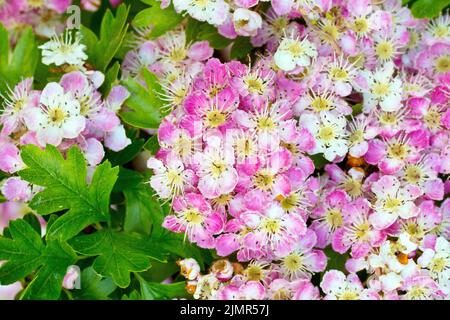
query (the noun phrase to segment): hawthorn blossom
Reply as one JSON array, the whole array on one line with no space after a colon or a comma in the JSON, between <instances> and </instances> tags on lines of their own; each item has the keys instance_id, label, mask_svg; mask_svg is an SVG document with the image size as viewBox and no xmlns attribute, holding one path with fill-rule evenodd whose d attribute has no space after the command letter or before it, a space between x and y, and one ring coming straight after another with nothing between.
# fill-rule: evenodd
<instances>
[{"instance_id":1,"label":"hawthorn blossom","mask_svg":"<svg viewBox=\"0 0 450 320\"><path fill-rule=\"evenodd\" d=\"M298 67L306 67L310 65L312 60L317 57L317 51L315 45L305 38L306 39L301 40L297 38L293 38L285 37L281 42L274 56L274 60L277 66L281 69L285 71L291 71Z\"/></svg>"},{"instance_id":2,"label":"hawthorn blossom","mask_svg":"<svg viewBox=\"0 0 450 320\"><path fill-rule=\"evenodd\" d=\"M58 35L53 36L51 40L45 43L39 47L42 51L42 62L47 65L55 64L56 66L60 66L66 64L76 66L82 66L87 58L88 58L85 52L84 52L86 48L84 44L81 43L81 36L78 32L74 35L69 31L67 31L63 34L58 36Z\"/></svg>"},{"instance_id":3,"label":"hawthorn blossom","mask_svg":"<svg viewBox=\"0 0 450 320\"><path fill-rule=\"evenodd\" d=\"M372 184L372 191L376 197L376 201L374 205L375 212L370 218L371 223L378 229L382 229L390 226L400 217L404 219L416 216L419 212L418 207L414 204L414 200L419 196L420 192L416 186L410 185L402 185L395 176L386 175L381 177L379 180Z\"/></svg>"},{"instance_id":4,"label":"hawthorn blossom","mask_svg":"<svg viewBox=\"0 0 450 320\"><path fill-rule=\"evenodd\" d=\"M57 83L48 83L42 92L39 103L39 107L33 108L29 108L24 116L26 125L28 129L36 132L38 142L43 146L48 143L58 146L61 143L63 138L74 139L84 130L86 124L86 120L81 114L81 108L79 102L75 100L72 94L66 91Z\"/></svg>"}]
</instances>

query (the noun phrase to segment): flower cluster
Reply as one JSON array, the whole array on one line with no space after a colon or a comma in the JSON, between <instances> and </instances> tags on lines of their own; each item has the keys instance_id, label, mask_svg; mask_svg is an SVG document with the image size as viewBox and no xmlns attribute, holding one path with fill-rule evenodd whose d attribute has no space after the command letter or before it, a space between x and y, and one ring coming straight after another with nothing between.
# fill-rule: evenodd
<instances>
[{"instance_id":1,"label":"flower cluster","mask_svg":"<svg viewBox=\"0 0 450 320\"><path fill-rule=\"evenodd\" d=\"M173 232L184 233L189 241L203 248L215 249L219 257L235 256L239 263L232 263L227 258L217 261L206 275L202 275L196 262L190 259L179 262L191 293L199 299L448 299L450 265L449 232L450 201L446 196L450 190L447 178L450 171L449 47L450 19L445 15L431 21L414 19L400 1L385 1L378 5L365 0L341 1L272 1L263 21L253 8L258 2L174 1L175 10L188 12L192 17L218 26L218 30L250 37L254 46L265 46L266 51L249 66L237 61L223 62L211 57L212 51L206 43L187 44L182 28L154 41L141 40L136 49L130 52L123 71L136 76L143 67L159 75L166 89L163 97L170 112L163 120L158 130L159 152L147 162L153 173L149 183L161 199L172 202L172 210L162 225ZM337 255L346 258L345 270L327 270L327 259ZM311 282L312 275L325 271L319 288ZM368 276L362 279L357 275L363 269Z\"/></svg>"}]
</instances>

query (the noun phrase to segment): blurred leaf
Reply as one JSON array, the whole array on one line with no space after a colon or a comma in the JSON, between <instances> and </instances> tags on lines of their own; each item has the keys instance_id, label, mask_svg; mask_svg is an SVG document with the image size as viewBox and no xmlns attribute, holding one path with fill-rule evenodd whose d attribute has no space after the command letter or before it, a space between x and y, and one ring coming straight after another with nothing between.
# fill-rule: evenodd
<instances>
[{"instance_id":1,"label":"blurred leaf","mask_svg":"<svg viewBox=\"0 0 450 320\"><path fill-rule=\"evenodd\" d=\"M12 52L9 46L9 41L8 32L0 22L0 92L6 92L8 85L11 89L24 78L33 77L34 75L39 57L39 53L34 33L30 27L26 28L19 39Z\"/></svg>"},{"instance_id":2,"label":"blurred leaf","mask_svg":"<svg viewBox=\"0 0 450 320\"><path fill-rule=\"evenodd\" d=\"M140 152L145 142L144 139L136 139L131 141L133 142L124 149L118 152L113 152L109 153L107 157L113 166L123 165L133 160Z\"/></svg>"},{"instance_id":3,"label":"blurred leaf","mask_svg":"<svg viewBox=\"0 0 450 320\"><path fill-rule=\"evenodd\" d=\"M115 17L108 8L103 17L100 29L100 35L98 38L94 32L83 26L81 27L82 41L87 47L87 53L89 57L89 62L91 62L97 70L104 72L121 46L127 32L128 27L127 20L129 9L126 5L122 4L117 9Z\"/></svg>"},{"instance_id":4,"label":"blurred leaf","mask_svg":"<svg viewBox=\"0 0 450 320\"><path fill-rule=\"evenodd\" d=\"M207 40L212 48L217 49L222 49L229 45L233 40L224 37L219 34L216 27L209 24L205 22L201 22L191 18L188 22L186 30L187 42L196 41Z\"/></svg>"},{"instance_id":5,"label":"blurred leaf","mask_svg":"<svg viewBox=\"0 0 450 320\"><path fill-rule=\"evenodd\" d=\"M419 18L432 18L436 17L441 13L443 9L450 5L450 0L418 0L413 3L411 7L411 11L414 17Z\"/></svg>"},{"instance_id":6,"label":"blurred leaf","mask_svg":"<svg viewBox=\"0 0 450 320\"><path fill-rule=\"evenodd\" d=\"M156 76L146 69L142 69L142 75L145 80L147 87L145 87L135 79L129 79L123 80L123 83L130 93L130 97L126 100L125 105L132 109L134 111L124 111L120 113L121 118L127 123L138 128L145 128L154 129L158 128L162 118L161 111L162 106L164 105L158 94L162 89L158 79Z\"/></svg>"},{"instance_id":7,"label":"blurred leaf","mask_svg":"<svg viewBox=\"0 0 450 320\"><path fill-rule=\"evenodd\" d=\"M143 10L136 15L132 22L133 26L138 27L145 27L152 26L152 30L150 34L150 38L156 38L162 35L168 31L173 29L183 20L183 16L177 13L174 9L172 4L168 7L164 9L160 8L161 2L154 0L140 0L143 2L151 6Z\"/></svg>"},{"instance_id":8,"label":"blurred leaf","mask_svg":"<svg viewBox=\"0 0 450 320\"><path fill-rule=\"evenodd\" d=\"M230 58L233 59L240 59L244 58L253 50L253 46L250 41L250 37L238 37L234 42L231 49Z\"/></svg>"},{"instance_id":9,"label":"blurred leaf","mask_svg":"<svg viewBox=\"0 0 450 320\"><path fill-rule=\"evenodd\" d=\"M148 282L144 280L141 276L137 275L136 276L139 281L141 289L141 294L142 300L166 300L176 298L184 298L188 297L185 287L185 282L180 282L169 284L164 284L152 282Z\"/></svg>"}]
</instances>

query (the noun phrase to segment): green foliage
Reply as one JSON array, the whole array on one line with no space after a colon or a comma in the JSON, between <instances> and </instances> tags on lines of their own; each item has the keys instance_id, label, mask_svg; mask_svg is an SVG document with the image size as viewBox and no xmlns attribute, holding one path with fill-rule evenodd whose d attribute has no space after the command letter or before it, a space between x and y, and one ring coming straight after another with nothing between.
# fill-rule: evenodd
<instances>
[{"instance_id":1,"label":"green foliage","mask_svg":"<svg viewBox=\"0 0 450 320\"><path fill-rule=\"evenodd\" d=\"M129 9L123 4L118 7L115 17L109 9L105 13L101 24L99 37L97 37L95 33L85 26L81 26L82 42L86 45L87 49L88 61L98 70L105 71L117 52L121 46L127 32L128 27L127 20Z\"/></svg>"},{"instance_id":2,"label":"green foliage","mask_svg":"<svg viewBox=\"0 0 450 320\"><path fill-rule=\"evenodd\" d=\"M81 300L106 300L110 299L109 295L116 290L116 286L110 277L104 278L96 273L92 267L88 267L82 271L81 275L80 284L80 290L74 290L73 293L74 298Z\"/></svg>"},{"instance_id":3,"label":"green foliage","mask_svg":"<svg viewBox=\"0 0 450 320\"><path fill-rule=\"evenodd\" d=\"M164 284L152 282L148 282L140 276L136 275L139 281L141 290L141 296L142 300L161 300L166 299L164 300L183 297L188 297L185 288L185 282L180 282L169 284Z\"/></svg>"},{"instance_id":4,"label":"green foliage","mask_svg":"<svg viewBox=\"0 0 450 320\"><path fill-rule=\"evenodd\" d=\"M152 28L151 32L149 36L150 39L156 38L173 29L183 20L183 16L179 14L174 10L172 5L165 9L161 9L159 1L153 0L140 0L144 3L150 5L150 7L143 10L138 13L133 20L132 24L136 27L146 27L151 26Z\"/></svg>"},{"instance_id":5,"label":"green foliage","mask_svg":"<svg viewBox=\"0 0 450 320\"><path fill-rule=\"evenodd\" d=\"M160 95L163 91L158 79L156 76L146 69L142 69L141 74L146 84L146 88L136 79L132 79L132 78L122 81L124 86L129 90L130 96L125 103L133 111L124 111L120 113L122 120L131 125L138 128L143 128L156 129L159 125L162 119L162 113L161 109L164 104L160 97Z\"/></svg>"},{"instance_id":6,"label":"green foliage","mask_svg":"<svg viewBox=\"0 0 450 320\"><path fill-rule=\"evenodd\" d=\"M6 91L8 87L12 88L24 78L31 77L34 75L39 58L39 54L35 37L31 27L27 27L22 34L14 48L15 49L10 48L8 32L0 22L0 93Z\"/></svg>"},{"instance_id":7,"label":"green foliage","mask_svg":"<svg viewBox=\"0 0 450 320\"><path fill-rule=\"evenodd\" d=\"M188 22L186 29L186 33L187 41L200 41L204 40L208 41L211 47L215 49L222 49L226 47L231 44L233 40L226 38L222 36L218 33L217 28L205 22L201 22L189 17Z\"/></svg>"},{"instance_id":8,"label":"green foliage","mask_svg":"<svg viewBox=\"0 0 450 320\"><path fill-rule=\"evenodd\" d=\"M250 38L248 37L238 37L234 42L231 49L230 56L231 59L240 59L244 58L253 50L253 46L250 42Z\"/></svg>"},{"instance_id":9,"label":"green foliage","mask_svg":"<svg viewBox=\"0 0 450 320\"><path fill-rule=\"evenodd\" d=\"M419 18L433 18L438 16L442 11L442 10L450 5L450 0L416 0L411 7L411 11L414 17Z\"/></svg>"},{"instance_id":10,"label":"green foliage","mask_svg":"<svg viewBox=\"0 0 450 320\"><path fill-rule=\"evenodd\" d=\"M115 284L123 289L130 284L130 272L139 272L147 270L151 267L151 258L160 261L165 261L165 256L162 252L159 245L147 237L136 234L128 234L107 229L103 229L90 235L80 236L73 239L69 242L77 252L86 256L98 256L92 265L94 270L99 274L103 276L111 276Z\"/></svg>"},{"instance_id":11,"label":"green foliage","mask_svg":"<svg viewBox=\"0 0 450 320\"><path fill-rule=\"evenodd\" d=\"M11 238L4 237L0 238L0 259L8 261L0 267L0 283L3 285L10 284L22 279L27 276L36 271L33 279L21 295L22 299L55 299L59 298L62 285L62 281L68 267L76 261L77 257L73 250L64 242L59 239L51 240L44 244L39 234L24 220L16 220L9 223L9 231Z\"/></svg>"},{"instance_id":12,"label":"green foliage","mask_svg":"<svg viewBox=\"0 0 450 320\"><path fill-rule=\"evenodd\" d=\"M44 151L33 145L27 145L22 148L21 158L28 167L19 173L23 179L36 185L45 187L45 189L36 194L29 205L40 214L45 215L62 211L69 210L60 216L48 229L47 238L59 238L66 240L74 236L87 226L97 222L109 220L109 199L111 191L117 178L118 168L112 168L108 161L98 166L92 178L92 183L88 186L86 182L87 176L87 170L84 156L76 146L71 148L67 151L66 160L55 147L48 145Z\"/></svg>"}]
</instances>

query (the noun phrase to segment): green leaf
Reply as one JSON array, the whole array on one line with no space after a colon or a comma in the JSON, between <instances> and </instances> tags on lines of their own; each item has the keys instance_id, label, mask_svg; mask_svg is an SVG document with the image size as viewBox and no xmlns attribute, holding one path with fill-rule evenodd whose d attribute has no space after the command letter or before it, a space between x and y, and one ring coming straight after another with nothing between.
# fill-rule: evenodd
<instances>
[{"instance_id":1,"label":"green leaf","mask_svg":"<svg viewBox=\"0 0 450 320\"><path fill-rule=\"evenodd\" d=\"M73 295L76 299L81 300L108 300L111 293L116 290L116 286L110 277L104 278L96 273L92 267L88 267L82 271L81 275L80 286L81 286L80 290L74 290Z\"/></svg>"},{"instance_id":2,"label":"green leaf","mask_svg":"<svg viewBox=\"0 0 450 320\"><path fill-rule=\"evenodd\" d=\"M199 33L197 35L197 39L200 40L204 40L208 41L211 47L215 49L223 49L229 45L233 40L224 37L218 33L217 28L207 23L203 23L200 27L199 29Z\"/></svg>"},{"instance_id":3,"label":"green leaf","mask_svg":"<svg viewBox=\"0 0 450 320\"><path fill-rule=\"evenodd\" d=\"M325 165L329 163L324 157L322 153L313 155L310 156L311 160L313 160L315 168L319 170L323 168Z\"/></svg>"},{"instance_id":4,"label":"green leaf","mask_svg":"<svg viewBox=\"0 0 450 320\"><path fill-rule=\"evenodd\" d=\"M93 267L96 272L103 276L111 276L115 284L122 288L127 287L130 283L130 272L143 272L151 267L150 259L154 259L160 261L165 261L165 256L159 245L146 237L135 234L131 235L116 231L103 229L90 235L76 237L69 242L78 253L88 256L98 256L93 263Z\"/></svg>"},{"instance_id":5,"label":"green leaf","mask_svg":"<svg viewBox=\"0 0 450 320\"><path fill-rule=\"evenodd\" d=\"M443 9L450 5L450 0L418 0L414 2L411 8L411 11L414 17L419 18L432 18L436 17L441 13Z\"/></svg>"},{"instance_id":6,"label":"green leaf","mask_svg":"<svg viewBox=\"0 0 450 320\"><path fill-rule=\"evenodd\" d=\"M250 37L238 37L234 42L231 49L230 56L231 59L241 59L246 57L253 49L253 47L250 41Z\"/></svg>"},{"instance_id":7,"label":"green leaf","mask_svg":"<svg viewBox=\"0 0 450 320\"><path fill-rule=\"evenodd\" d=\"M164 9L161 9L159 1L153 0L140 0L143 2L151 6L150 7L139 12L135 17L132 23L135 27L143 27L152 26L152 30L149 36L152 39L156 38L162 35L168 31L173 29L183 20L183 16L177 13L174 9L172 4L168 7Z\"/></svg>"},{"instance_id":8,"label":"green leaf","mask_svg":"<svg viewBox=\"0 0 450 320\"><path fill-rule=\"evenodd\" d=\"M154 155L158 152L160 148L157 135L153 135L155 136L150 137L144 145L143 148L146 150L150 151L152 155Z\"/></svg>"},{"instance_id":9,"label":"green leaf","mask_svg":"<svg viewBox=\"0 0 450 320\"><path fill-rule=\"evenodd\" d=\"M350 258L349 257L348 253L342 254L340 254L334 251L331 247L327 247L324 251L327 257L327 265L326 270L333 270L331 269L339 270L345 272L346 272L345 265L346 261Z\"/></svg>"},{"instance_id":10,"label":"green leaf","mask_svg":"<svg viewBox=\"0 0 450 320\"><path fill-rule=\"evenodd\" d=\"M127 79L123 81L123 83L130 93L130 97L126 100L125 104L134 111L126 111L120 113L121 118L126 122L131 125L138 128L145 128L154 129L158 128L162 118L161 109L164 104L160 98L158 93L162 92L162 89L156 76L146 69L142 69L142 75L147 85L147 89L135 79Z\"/></svg>"},{"instance_id":11,"label":"green leaf","mask_svg":"<svg viewBox=\"0 0 450 320\"><path fill-rule=\"evenodd\" d=\"M129 145L124 149L118 152L111 152L108 156L109 161L115 166L122 165L123 165L133 160L139 153L142 149L143 146L145 142L144 139L135 139L137 140L133 140L131 144Z\"/></svg>"},{"instance_id":12,"label":"green leaf","mask_svg":"<svg viewBox=\"0 0 450 320\"><path fill-rule=\"evenodd\" d=\"M125 232L137 232L149 235L153 226L154 232L158 232L162 229L161 225L164 217L164 213L161 206L154 193L150 188L149 185L142 180L137 186L128 188L124 190L125 199L127 203L124 227Z\"/></svg>"},{"instance_id":13,"label":"green leaf","mask_svg":"<svg viewBox=\"0 0 450 320\"><path fill-rule=\"evenodd\" d=\"M112 88L115 84L117 81L120 68L120 63L116 61L108 70L105 75L105 80L101 88L102 93L106 96L109 94Z\"/></svg>"},{"instance_id":14,"label":"green leaf","mask_svg":"<svg viewBox=\"0 0 450 320\"><path fill-rule=\"evenodd\" d=\"M153 282L148 282L140 276L136 274L136 276L139 281L141 289L141 296L142 300L166 300L176 298L184 298L188 297L185 287L185 282L180 282L169 284L164 284Z\"/></svg>"},{"instance_id":15,"label":"green leaf","mask_svg":"<svg viewBox=\"0 0 450 320\"><path fill-rule=\"evenodd\" d=\"M39 57L39 53L35 37L31 27L27 27L24 31L16 44L14 49L10 52L8 32L0 22L0 92L4 92L8 86L12 88L23 79L34 75Z\"/></svg>"},{"instance_id":16,"label":"green leaf","mask_svg":"<svg viewBox=\"0 0 450 320\"><path fill-rule=\"evenodd\" d=\"M25 180L33 184L45 187L45 189L36 194L29 204L31 208L43 215L57 212L68 209L68 211L61 216L48 228L47 237L49 239L57 237L66 240L72 237L91 224L109 220L109 199L111 191L117 178L118 168L111 168L109 161L99 165L93 175L91 184L88 186L86 182L87 176L87 170L84 156L77 147L70 148L65 159L54 146L48 145L44 151L33 145L27 145L22 148L21 156L27 168L19 172L20 176Z\"/></svg>"},{"instance_id":17,"label":"green leaf","mask_svg":"<svg viewBox=\"0 0 450 320\"><path fill-rule=\"evenodd\" d=\"M0 259L8 261L0 267L0 283L3 285L9 284L22 279L37 270L37 272L33 279L21 295L22 299L59 299L63 279L68 267L77 261L77 256L70 246L66 243L59 240L49 241L45 246L40 236L26 221L19 219L9 223L9 231L12 238L0 237Z\"/></svg>"},{"instance_id":18,"label":"green leaf","mask_svg":"<svg viewBox=\"0 0 450 320\"><path fill-rule=\"evenodd\" d=\"M101 24L99 38L92 31L85 27L81 27L82 41L86 46L89 60L97 70L105 71L122 44L128 29L127 19L129 11L129 9L126 5L122 4L117 9L115 17L109 9L104 14Z\"/></svg>"}]
</instances>

